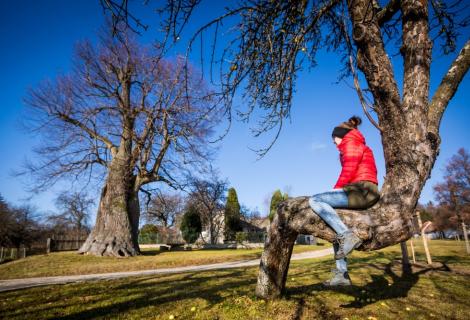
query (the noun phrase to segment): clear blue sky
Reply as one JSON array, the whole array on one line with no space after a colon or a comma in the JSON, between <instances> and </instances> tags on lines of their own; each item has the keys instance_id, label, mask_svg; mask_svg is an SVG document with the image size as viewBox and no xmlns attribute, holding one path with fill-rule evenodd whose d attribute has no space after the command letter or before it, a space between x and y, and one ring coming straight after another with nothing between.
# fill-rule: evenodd
<instances>
[{"instance_id":1,"label":"clear blue sky","mask_svg":"<svg viewBox=\"0 0 470 320\"><path fill-rule=\"evenodd\" d=\"M363 115L355 92L345 84L335 84L339 68L338 57L329 53L321 52L318 56L318 67L302 72L298 80L291 121L285 128L274 148L262 159L256 162L256 154L247 148L263 147L269 139L269 135L257 140L251 137L248 124L235 123L227 137L223 140L215 165L237 190L240 201L252 208L257 207L265 215L264 199L276 188L289 188L291 196L314 194L331 188L336 181L340 168L337 151L330 138L331 129L354 114L362 116L364 120L361 130L374 151L378 166L380 184L385 173L382 151L378 131L369 124ZM2 75L0 79L0 193L13 204L22 204L26 195L22 182L10 175L10 171L18 168L26 157L34 160L33 150L37 137L32 137L19 128L18 122L24 106L22 100L28 87L36 85L43 78L54 78L57 73L69 71L71 57L75 43L82 39L95 39L97 31L103 23L103 13L98 0L76 1L51 0L45 1L17 1L0 1L0 68ZM441 129L442 144L439 158L421 196L421 202L433 200L432 185L440 180L445 162L461 147L469 148L470 92L470 79L467 75L445 113ZM443 56L436 52L431 73L431 95L456 54ZM69 187L66 181L53 190L33 197L30 202L42 210L52 210L55 191ZM215 13L213 8L206 6L196 14L191 27L201 24L203 20ZM148 7L135 12L148 23L157 18ZM141 37L143 42L151 41L155 36L156 29L152 29ZM398 56L392 61L397 68L402 65ZM465 38L458 43L460 48ZM219 2L209 1L212 5ZM182 52L183 47L176 48Z\"/></svg>"}]
</instances>

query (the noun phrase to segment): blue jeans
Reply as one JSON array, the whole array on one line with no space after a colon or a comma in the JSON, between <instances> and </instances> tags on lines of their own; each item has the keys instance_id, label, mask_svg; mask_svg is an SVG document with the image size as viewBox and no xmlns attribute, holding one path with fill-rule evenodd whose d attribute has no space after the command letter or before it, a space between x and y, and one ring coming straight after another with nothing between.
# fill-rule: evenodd
<instances>
[{"instance_id":1,"label":"blue jeans","mask_svg":"<svg viewBox=\"0 0 470 320\"><path fill-rule=\"evenodd\" d=\"M346 193L343 189L335 189L327 192L314 195L309 199L309 203L312 209L338 234L342 234L350 229L346 226L342 221L334 208L348 208L348 197ZM336 266L338 270L345 272L347 271L347 261L345 257L344 259L336 260ZM337 251L337 246L334 246L334 250Z\"/></svg>"}]
</instances>

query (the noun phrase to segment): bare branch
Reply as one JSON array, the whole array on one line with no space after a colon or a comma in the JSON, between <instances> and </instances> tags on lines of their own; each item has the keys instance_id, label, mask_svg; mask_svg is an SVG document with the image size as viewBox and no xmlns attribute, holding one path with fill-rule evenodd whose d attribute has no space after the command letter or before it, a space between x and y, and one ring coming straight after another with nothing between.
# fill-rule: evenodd
<instances>
[{"instance_id":1,"label":"bare branch","mask_svg":"<svg viewBox=\"0 0 470 320\"><path fill-rule=\"evenodd\" d=\"M395 14L400 10L400 4L401 0L390 0L385 7L381 8L381 9L377 14L377 19L380 26L382 26L387 22L392 19Z\"/></svg>"},{"instance_id":2,"label":"bare branch","mask_svg":"<svg viewBox=\"0 0 470 320\"><path fill-rule=\"evenodd\" d=\"M366 116L371 123L382 133L382 129L372 117L368 111L368 108L372 108L369 106L365 100L363 95L362 90L360 87L358 78L357 73L355 69L353 59L351 55L350 56L350 65L351 71L353 75L354 81L354 86L358 95L361 105Z\"/></svg>"},{"instance_id":3,"label":"bare branch","mask_svg":"<svg viewBox=\"0 0 470 320\"><path fill-rule=\"evenodd\" d=\"M442 116L449 102L456 92L459 85L470 67L470 39L465 44L456 58L451 65L448 71L442 80L433 97L430 103L428 113L428 130L436 135L439 131L439 127Z\"/></svg>"},{"instance_id":4,"label":"bare branch","mask_svg":"<svg viewBox=\"0 0 470 320\"><path fill-rule=\"evenodd\" d=\"M121 0L120 4L113 0L100 0L101 6L106 12L107 10L111 12L112 22L112 26L113 34L116 35L120 32L124 31L122 29L122 25L130 29L134 32L140 34L138 30L140 27L146 31L149 26L142 24L142 22L133 15L128 9L128 0ZM135 27L132 26L133 22L137 26Z\"/></svg>"},{"instance_id":5,"label":"bare branch","mask_svg":"<svg viewBox=\"0 0 470 320\"><path fill-rule=\"evenodd\" d=\"M66 122L70 123L88 133L90 137L91 137L104 143L108 148L111 152L112 156L114 157L117 152L117 148L110 140L105 137L100 135L96 132L85 125L79 121L63 113L58 113L58 116Z\"/></svg>"},{"instance_id":6,"label":"bare branch","mask_svg":"<svg viewBox=\"0 0 470 320\"><path fill-rule=\"evenodd\" d=\"M382 130L375 120L374 120L367 109L372 108L367 102L364 97L359 81L357 73L355 68L353 56L353 48L352 44L347 28L346 23L344 17L343 20L338 22L339 28L341 29L344 38L346 42L347 48L349 55L349 68L353 77L354 88L355 88L364 112L369 121L382 133Z\"/></svg>"},{"instance_id":7,"label":"bare branch","mask_svg":"<svg viewBox=\"0 0 470 320\"><path fill-rule=\"evenodd\" d=\"M201 169L211 156L211 149L208 145L213 126L217 124L218 108L211 105L210 91L192 66L185 70L188 65L182 58L162 59L160 49L140 45L132 35L123 33L115 39L109 32L101 35L99 44L95 46L88 42L77 44L73 70L70 74L58 77L56 81L45 81L31 91L26 99L30 121L27 126L44 135L43 145L35 151L39 156L35 164L28 164L25 171L33 174L36 178L38 188L44 189L63 177L72 176L76 179L86 172L90 172L97 164L105 166L104 174L109 175L110 170L122 165L121 171L125 173L136 193L146 183L161 182L175 188L180 187L179 179L184 177L187 171ZM184 97L186 91L190 96Z\"/></svg>"},{"instance_id":8,"label":"bare branch","mask_svg":"<svg viewBox=\"0 0 470 320\"><path fill-rule=\"evenodd\" d=\"M453 0L446 1L430 0L431 7L433 14L429 22L430 30L434 31L433 34L433 41L435 45L439 43L443 53L448 54L454 52L457 48L457 39L460 34L468 34L468 28L470 25L470 16L469 12L470 4L464 0Z\"/></svg>"}]
</instances>

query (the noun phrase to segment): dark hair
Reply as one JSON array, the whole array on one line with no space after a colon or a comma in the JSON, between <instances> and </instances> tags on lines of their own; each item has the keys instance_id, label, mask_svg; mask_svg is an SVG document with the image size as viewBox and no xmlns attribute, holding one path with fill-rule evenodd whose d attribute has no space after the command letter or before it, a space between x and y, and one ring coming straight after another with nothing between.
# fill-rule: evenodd
<instances>
[{"instance_id":1,"label":"dark hair","mask_svg":"<svg viewBox=\"0 0 470 320\"><path fill-rule=\"evenodd\" d=\"M353 129L357 129L357 128L362 122L361 118L357 116L353 116L347 121L342 123L338 126L333 129L332 136L335 137L343 138L347 133Z\"/></svg>"},{"instance_id":2,"label":"dark hair","mask_svg":"<svg viewBox=\"0 0 470 320\"><path fill-rule=\"evenodd\" d=\"M356 116L352 116L348 121L344 123L344 124L352 129L357 129L358 126L362 123L362 119L360 117Z\"/></svg>"}]
</instances>

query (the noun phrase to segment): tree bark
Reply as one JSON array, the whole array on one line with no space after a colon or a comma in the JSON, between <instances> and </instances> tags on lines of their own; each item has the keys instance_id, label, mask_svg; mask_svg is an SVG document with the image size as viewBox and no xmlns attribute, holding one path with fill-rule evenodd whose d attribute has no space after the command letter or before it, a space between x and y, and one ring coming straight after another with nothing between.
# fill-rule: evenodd
<instances>
[{"instance_id":1,"label":"tree bark","mask_svg":"<svg viewBox=\"0 0 470 320\"><path fill-rule=\"evenodd\" d=\"M375 250L399 243L410 238L412 233L412 215L425 182L428 178L439 151L440 140L438 131L430 131L428 127L428 116L429 72L432 46L428 36L428 22L427 1L401 1L403 33L403 44L401 51L404 61L404 75L403 100L401 100L390 60L386 53L378 21L370 7L368 0L353 0L348 2L350 16L353 26L353 37L357 50L358 66L365 76L370 90L373 95L380 125L387 173L381 191L381 200L371 208L363 211L337 210L343 222L363 240L360 250ZM285 289L285 280L289 265L291 239L290 235L307 234L332 242L336 235L309 206L308 197L300 197L287 200L278 207L278 211L270 227L261 261L256 292L261 298L278 298Z\"/></svg>"},{"instance_id":2,"label":"tree bark","mask_svg":"<svg viewBox=\"0 0 470 320\"><path fill-rule=\"evenodd\" d=\"M401 250L402 256L402 271L404 274L409 273L411 273L411 265L409 260L409 256L406 242L405 241L400 243Z\"/></svg>"},{"instance_id":3,"label":"tree bark","mask_svg":"<svg viewBox=\"0 0 470 320\"><path fill-rule=\"evenodd\" d=\"M292 252L293 248L298 232L288 226L287 215L276 215L270 226L265 243L264 251L261 258L259 274L257 282L256 293L259 297L267 298L271 299L276 298L284 294L286 280Z\"/></svg>"},{"instance_id":4,"label":"tree bark","mask_svg":"<svg viewBox=\"0 0 470 320\"><path fill-rule=\"evenodd\" d=\"M79 253L93 254L99 256L110 256L123 257L134 256L140 253L138 242L138 229L140 213L138 198L138 192L134 186L135 178L129 174L128 165L117 156L111 165L105 185L102 190L95 226L85 242L79 250Z\"/></svg>"}]
</instances>

